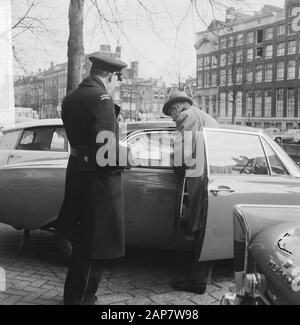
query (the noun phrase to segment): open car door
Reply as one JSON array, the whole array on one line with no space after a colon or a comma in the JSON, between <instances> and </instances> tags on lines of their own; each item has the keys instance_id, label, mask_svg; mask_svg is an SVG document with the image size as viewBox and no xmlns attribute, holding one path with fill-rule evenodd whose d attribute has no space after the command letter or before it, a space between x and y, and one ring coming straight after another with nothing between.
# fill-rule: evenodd
<instances>
[{"instance_id":1,"label":"open car door","mask_svg":"<svg viewBox=\"0 0 300 325\"><path fill-rule=\"evenodd\" d=\"M125 218L126 226L126 241L128 245L164 248L172 248L174 244L174 236L175 216L178 212L178 193L180 193L179 180L174 171L172 165L172 131L140 131L130 135L127 141L130 148L131 148L134 166L129 170L125 170L124 175Z\"/></svg>"}]
</instances>

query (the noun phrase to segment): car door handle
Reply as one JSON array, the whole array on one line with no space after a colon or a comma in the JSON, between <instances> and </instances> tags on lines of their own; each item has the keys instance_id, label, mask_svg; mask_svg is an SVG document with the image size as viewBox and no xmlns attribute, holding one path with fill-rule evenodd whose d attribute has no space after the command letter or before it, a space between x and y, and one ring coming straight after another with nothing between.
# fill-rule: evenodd
<instances>
[{"instance_id":1,"label":"car door handle","mask_svg":"<svg viewBox=\"0 0 300 325\"><path fill-rule=\"evenodd\" d=\"M20 158L23 156L15 154L10 154L9 158Z\"/></svg>"},{"instance_id":2,"label":"car door handle","mask_svg":"<svg viewBox=\"0 0 300 325\"><path fill-rule=\"evenodd\" d=\"M217 194L221 192L231 193L235 192L235 190L230 188L231 187L224 186L220 186L216 189L211 189L210 192L215 196L219 195Z\"/></svg>"}]
</instances>

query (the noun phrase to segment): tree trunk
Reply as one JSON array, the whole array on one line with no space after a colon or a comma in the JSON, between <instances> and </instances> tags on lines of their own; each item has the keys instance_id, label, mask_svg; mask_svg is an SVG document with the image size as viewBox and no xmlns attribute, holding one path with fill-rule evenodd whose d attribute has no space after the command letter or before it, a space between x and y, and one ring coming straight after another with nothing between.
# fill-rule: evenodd
<instances>
[{"instance_id":1,"label":"tree trunk","mask_svg":"<svg viewBox=\"0 0 300 325\"><path fill-rule=\"evenodd\" d=\"M68 51L68 65L67 88L67 93L73 89L77 87L81 80L82 76L82 64L84 55L83 34L83 22L84 4L84 0L70 0L69 11L69 28Z\"/></svg>"}]
</instances>

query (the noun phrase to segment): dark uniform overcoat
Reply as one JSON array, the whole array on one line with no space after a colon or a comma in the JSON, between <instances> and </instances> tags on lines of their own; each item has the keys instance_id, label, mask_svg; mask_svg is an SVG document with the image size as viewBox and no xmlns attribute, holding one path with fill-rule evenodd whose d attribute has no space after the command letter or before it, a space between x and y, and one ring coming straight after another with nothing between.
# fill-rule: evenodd
<instances>
[{"instance_id":1,"label":"dark uniform overcoat","mask_svg":"<svg viewBox=\"0 0 300 325\"><path fill-rule=\"evenodd\" d=\"M122 170L117 167L100 167L95 164L96 138L98 132L105 130L115 133L118 147L118 130L117 117L119 113L118 108L107 93L102 81L95 76L91 76L83 80L79 86L65 97L62 104L62 117L69 142L75 153L70 155L66 173L65 196L57 222L57 231L78 245L80 252L88 259L107 259L120 257L124 255L124 223L122 183ZM80 154L80 149L85 148L86 154L85 161L80 162L83 158ZM85 169L80 166L88 160L90 167Z\"/></svg>"}]
</instances>

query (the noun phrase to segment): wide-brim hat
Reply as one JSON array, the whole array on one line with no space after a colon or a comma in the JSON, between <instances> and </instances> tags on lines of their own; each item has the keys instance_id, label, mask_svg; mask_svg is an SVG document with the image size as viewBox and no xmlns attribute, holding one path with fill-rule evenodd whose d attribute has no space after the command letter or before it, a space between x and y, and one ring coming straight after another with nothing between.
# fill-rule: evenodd
<instances>
[{"instance_id":1,"label":"wide-brim hat","mask_svg":"<svg viewBox=\"0 0 300 325\"><path fill-rule=\"evenodd\" d=\"M171 94L168 100L164 105L163 108L163 112L165 115L170 116L170 115L169 111L173 104L180 102L187 102L191 105L193 104L193 100L183 91L179 91Z\"/></svg>"},{"instance_id":2,"label":"wide-brim hat","mask_svg":"<svg viewBox=\"0 0 300 325\"><path fill-rule=\"evenodd\" d=\"M123 69L127 67L126 63L120 60L116 59L109 55L100 54L98 55L90 56L89 59L92 63L91 69L96 70L111 72L119 72Z\"/></svg>"}]
</instances>

